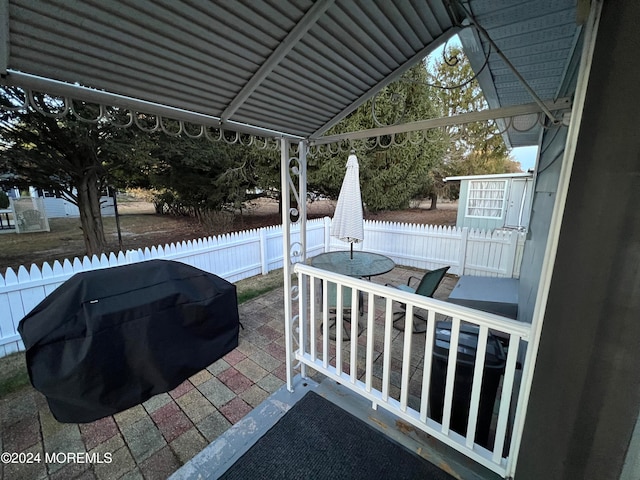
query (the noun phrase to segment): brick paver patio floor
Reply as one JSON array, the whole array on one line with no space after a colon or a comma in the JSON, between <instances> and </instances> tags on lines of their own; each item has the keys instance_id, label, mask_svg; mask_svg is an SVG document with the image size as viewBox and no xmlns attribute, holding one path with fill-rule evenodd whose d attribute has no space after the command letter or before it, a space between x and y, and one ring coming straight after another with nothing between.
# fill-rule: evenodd
<instances>
[{"instance_id":1,"label":"brick paver patio floor","mask_svg":"<svg viewBox=\"0 0 640 480\"><path fill-rule=\"evenodd\" d=\"M23 458L41 459L32 463L5 463L0 465L2 478L9 480L64 479L165 479L285 383L283 304L283 289L280 288L245 303L239 307L242 326L238 348L189 379L172 391L158 395L141 404L115 415L87 424L61 424L52 417L44 396L29 387L0 399L0 451L24 453ZM397 267L386 275L374 278L375 283L401 283L411 275L421 275L413 270ZM447 278L435 296L445 298L455 283L455 278ZM45 453L56 454L53 462L46 462ZM90 454L72 459L69 454Z\"/></svg>"}]
</instances>

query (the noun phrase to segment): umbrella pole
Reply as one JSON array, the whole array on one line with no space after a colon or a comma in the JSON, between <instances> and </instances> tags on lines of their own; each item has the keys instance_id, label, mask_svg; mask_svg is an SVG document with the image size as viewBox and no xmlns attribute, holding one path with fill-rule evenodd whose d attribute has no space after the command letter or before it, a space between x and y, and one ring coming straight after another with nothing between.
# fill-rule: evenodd
<instances>
[{"instance_id":1,"label":"umbrella pole","mask_svg":"<svg viewBox=\"0 0 640 480\"><path fill-rule=\"evenodd\" d=\"M350 242L350 258L353 259L353 242Z\"/></svg>"}]
</instances>

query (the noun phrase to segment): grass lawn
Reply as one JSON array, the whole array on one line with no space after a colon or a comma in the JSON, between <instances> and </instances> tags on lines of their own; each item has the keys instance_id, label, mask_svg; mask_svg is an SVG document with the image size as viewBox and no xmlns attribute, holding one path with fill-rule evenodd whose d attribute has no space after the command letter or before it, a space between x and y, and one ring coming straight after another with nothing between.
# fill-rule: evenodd
<instances>
[{"instance_id":1,"label":"grass lawn","mask_svg":"<svg viewBox=\"0 0 640 480\"><path fill-rule=\"evenodd\" d=\"M52 264L55 259L62 261L66 258L72 261L74 257L82 258L86 252L79 218L54 218L49 220L50 232L37 232L17 234L13 232L0 234L0 275L9 267L15 270L22 264L29 269L32 263L41 266L44 261ZM150 214L131 214L120 216L121 230L124 250L199 238L207 235L194 219ZM117 252L119 249L115 217L103 217L104 229L109 251Z\"/></svg>"}]
</instances>

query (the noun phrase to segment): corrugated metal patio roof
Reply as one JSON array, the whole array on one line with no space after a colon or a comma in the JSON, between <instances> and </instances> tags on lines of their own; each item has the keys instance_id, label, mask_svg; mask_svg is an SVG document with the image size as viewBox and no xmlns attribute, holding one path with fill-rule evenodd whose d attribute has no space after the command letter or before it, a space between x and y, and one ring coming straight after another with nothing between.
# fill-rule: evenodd
<instances>
[{"instance_id":1,"label":"corrugated metal patio roof","mask_svg":"<svg viewBox=\"0 0 640 480\"><path fill-rule=\"evenodd\" d=\"M113 104L125 105L129 102L143 112L137 100L171 107L178 118L182 110L208 117L209 124L221 124L232 130L307 138L319 136L459 30L462 8L447 0L318 0L224 0L205 2L182 0L83 0L0 0L4 41L0 47L0 68L6 83L42 87L53 94L74 91L77 99L92 97L81 86L115 95ZM493 0L472 0L465 4L498 42L506 46L543 100L548 100L556 92L575 37L574 0L534 1L513 2ZM484 86L489 90L492 81L498 94L489 102L494 107L531 102L499 61L491 56ZM545 33L535 33L545 25Z\"/></svg>"}]
</instances>

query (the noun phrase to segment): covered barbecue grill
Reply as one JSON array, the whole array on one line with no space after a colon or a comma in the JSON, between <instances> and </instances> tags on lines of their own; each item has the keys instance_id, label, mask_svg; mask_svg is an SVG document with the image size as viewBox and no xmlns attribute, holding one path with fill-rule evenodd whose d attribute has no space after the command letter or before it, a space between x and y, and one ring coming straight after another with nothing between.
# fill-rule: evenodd
<instances>
[{"instance_id":1,"label":"covered barbecue grill","mask_svg":"<svg viewBox=\"0 0 640 480\"><path fill-rule=\"evenodd\" d=\"M171 390L190 377L238 346L239 320L235 286L217 276L178 262L158 260L85 272L74 275L39 304L21 321L18 329L25 345L28 371L33 386L46 396L52 413L58 421L76 423L89 422L121 411L144 401L156 394Z\"/></svg>"}]
</instances>

